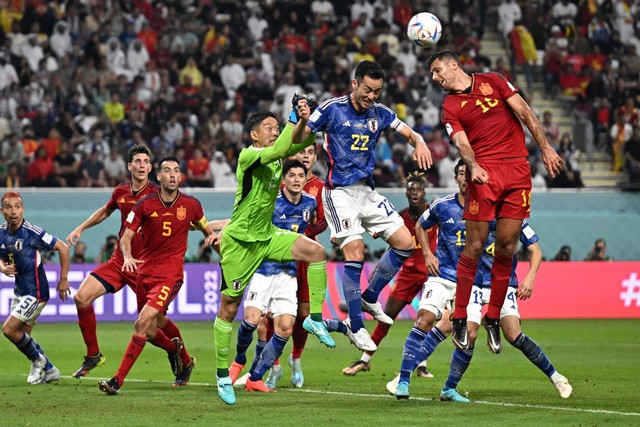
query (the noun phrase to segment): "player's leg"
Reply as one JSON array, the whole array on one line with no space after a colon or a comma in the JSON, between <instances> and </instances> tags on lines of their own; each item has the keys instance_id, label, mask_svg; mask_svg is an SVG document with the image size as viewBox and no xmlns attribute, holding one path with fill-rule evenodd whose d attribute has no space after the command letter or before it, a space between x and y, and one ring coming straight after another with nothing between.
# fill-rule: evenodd
<instances>
[{"instance_id":1,"label":"player's leg","mask_svg":"<svg viewBox=\"0 0 640 427\"><path fill-rule=\"evenodd\" d=\"M292 351L288 361L291 368L291 381L295 388L301 388L304 384L304 377L300 360L305 347L308 336L308 332L304 329L303 324L304 320L310 315L310 301L307 271L308 263L298 263L297 280L297 291L298 309L292 335Z\"/></svg>"},{"instance_id":2,"label":"player's leg","mask_svg":"<svg viewBox=\"0 0 640 427\"><path fill-rule=\"evenodd\" d=\"M172 320L168 318L164 312L161 312L158 317L157 324L159 331L157 335L161 332L168 338L173 341L179 339L182 344L179 355L182 366L181 372L174 382L174 386L182 386L187 385L188 380L192 371L195 366L195 357L191 356L188 352L179 328ZM175 359L170 351L168 355L170 362ZM155 340L151 341L154 346L155 344Z\"/></svg>"}]
</instances>

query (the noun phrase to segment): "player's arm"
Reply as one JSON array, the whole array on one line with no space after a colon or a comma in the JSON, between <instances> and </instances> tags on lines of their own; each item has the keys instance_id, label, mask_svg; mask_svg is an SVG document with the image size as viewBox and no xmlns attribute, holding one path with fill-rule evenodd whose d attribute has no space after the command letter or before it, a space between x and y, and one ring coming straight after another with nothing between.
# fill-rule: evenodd
<instances>
[{"instance_id":1,"label":"player's arm","mask_svg":"<svg viewBox=\"0 0 640 427\"><path fill-rule=\"evenodd\" d=\"M405 138L415 149L412 157L421 169L425 170L431 167L433 162L431 154L422 136L409 127L402 121L396 132Z\"/></svg>"},{"instance_id":2,"label":"player's arm","mask_svg":"<svg viewBox=\"0 0 640 427\"><path fill-rule=\"evenodd\" d=\"M83 231L96 225L100 223L110 216L114 211L113 209L109 209L106 204L96 211L81 224L75 229L67 236L66 241L68 245L75 245L80 238Z\"/></svg>"},{"instance_id":3,"label":"player's arm","mask_svg":"<svg viewBox=\"0 0 640 427\"><path fill-rule=\"evenodd\" d=\"M545 133L539 121L529 106L520 95L517 93L507 99L508 104L517 116L527 127L531 133L540 149L543 162L545 167L552 178L561 172L564 166L564 161L555 151L548 141Z\"/></svg>"},{"instance_id":4,"label":"player's arm","mask_svg":"<svg viewBox=\"0 0 640 427\"><path fill-rule=\"evenodd\" d=\"M519 285L518 294L518 299L525 300L531 297L535 279L543 258L541 250L537 242L528 246L527 249L530 254L530 263L529 270L523 282Z\"/></svg>"},{"instance_id":5,"label":"player's arm","mask_svg":"<svg viewBox=\"0 0 640 427\"><path fill-rule=\"evenodd\" d=\"M485 184L489 179L489 174L478 164L473 150L465 132L461 130L455 133L451 139L458 150L461 157L469 169L472 181L477 184Z\"/></svg>"},{"instance_id":6,"label":"player's arm","mask_svg":"<svg viewBox=\"0 0 640 427\"><path fill-rule=\"evenodd\" d=\"M216 233L212 223L208 222L205 216L202 216L198 221L194 223L195 228L201 230L205 237L205 246L212 246L219 245L220 235ZM215 221L218 222L223 222L228 220Z\"/></svg>"},{"instance_id":7,"label":"player's arm","mask_svg":"<svg viewBox=\"0 0 640 427\"><path fill-rule=\"evenodd\" d=\"M309 142L306 140L303 141L304 128L309 118L310 112L305 100L299 100L298 113L299 118L296 124L289 122L285 127L282 132L276 140L273 146L264 148L260 156L262 165L267 164L288 157L305 148L309 145L299 144L302 142ZM294 143L299 150L291 150Z\"/></svg>"},{"instance_id":8,"label":"player's arm","mask_svg":"<svg viewBox=\"0 0 640 427\"><path fill-rule=\"evenodd\" d=\"M131 250L131 244L132 240L136 233L135 231L127 226L124 231L120 239L120 248L122 252L124 261L123 262L122 271L133 272L137 271L138 264L144 262L133 258Z\"/></svg>"},{"instance_id":9,"label":"player's arm","mask_svg":"<svg viewBox=\"0 0 640 427\"><path fill-rule=\"evenodd\" d=\"M0 272L1 272L7 276L12 277L17 273L17 272L15 264L11 264L7 263L2 259L0 259Z\"/></svg>"},{"instance_id":10,"label":"player's arm","mask_svg":"<svg viewBox=\"0 0 640 427\"><path fill-rule=\"evenodd\" d=\"M66 301L70 293L68 277L70 263L69 248L66 244L59 239L57 239L55 245L53 249L58 251L59 260L60 264L60 277L57 285L57 289L59 296L62 301Z\"/></svg>"},{"instance_id":11,"label":"player's arm","mask_svg":"<svg viewBox=\"0 0 640 427\"><path fill-rule=\"evenodd\" d=\"M422 219L425 218L426 211L417 222L415 227L416 239L421 248L426 264L428 272L430 276L439 276L440 273L438 260L430 250L429 237L429 232L430 228L427 222Z\"/></svg>"}]
</instances>

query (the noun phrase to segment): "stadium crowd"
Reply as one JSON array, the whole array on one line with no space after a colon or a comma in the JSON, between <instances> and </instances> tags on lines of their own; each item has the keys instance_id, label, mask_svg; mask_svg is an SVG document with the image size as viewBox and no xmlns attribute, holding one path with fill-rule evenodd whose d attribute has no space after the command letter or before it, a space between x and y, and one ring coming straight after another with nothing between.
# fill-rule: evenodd
<instances>
[{"instance_id":1,"label":"stadium crowd","mask_svg":"<svg viewBox=\"0 0 640 427\"><path fill-rule=\"evenodd\" d=\"M350 75L358 62L365 59L378 61L386 71L388 83L381 100L424 137L434 156L435 166L425 174L431 186L451 186L442 180L458 159L439 121L442 91L433 85L424 64L433 51L413 47L404 34L405 25L416 11L429 10L441 18L446 29L437 49L451 48L459 54L466 71L498 70L513 79L517 63L524 68L528 90L534 80L544 81L547 96L562 93L593 131L586 135L599 147L612 153L614 170L626 169L634 180L640 175L640 140L638 102L640 62L640 40L636 22L640 8L629 0L572 3L567 0L516 2L450 0L446 2L395 0L336 0L174 1L123 0L119 1L79 1L1 0L0 9L0 185L13 188L26 186L107 187L127 180L125 151L139 142L151 147L155 160L172 153L181 159L185 185L235 189L237 153L248 141L243 124L249 114L265 108L286 119L291 107L289 101L295 91L313 94L319 101L349 92ZM410 158L412 148L390 133L377 144L376 184L383 187L402 186L402 179L417 168ZM500 60L494 64L481 52L488 6L497 6L497 27L504 35L511 54L509 68ZM536 185L547 186L534 143L529 144ZM581 187L579 172L568 168L566 175L548 185ZM568 159L576 157L575 146L562 144L556 134L557 149ZM323 162L316 163L317 173L323 177Z\"/></svg>"}]
</instances>

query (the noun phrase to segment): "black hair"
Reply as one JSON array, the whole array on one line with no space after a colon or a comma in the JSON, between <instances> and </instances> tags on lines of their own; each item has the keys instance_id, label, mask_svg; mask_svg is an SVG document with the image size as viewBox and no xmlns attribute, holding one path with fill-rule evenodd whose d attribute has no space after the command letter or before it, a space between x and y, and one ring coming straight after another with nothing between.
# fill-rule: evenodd
<instances>
[{"instance_id":1,"label":"black hair","mask_svg":"<svg viewBox=\"0 0 640 427\"><path fill-rule=\"evenodd\" d=\"M362 81L365 76L367 76L375 80L384 79L386 78L386 74L383 68L377 63L373 61L365 60L358 64L355 70L355 78L358 82Z\"/></svg>"},{"instance_id":2,"label":"black hair","mask_svg":"<svg viewBox=\"0 0 640 427\"><path fill-rule=\"evenodd\" d=\"M283 167L283 176L287 174L292 168L302 168L306 176L308 170L306 166L301 162L299 160L293 159L289 159L284 162Z\"/></svg>"},{"instance_id":3,"label":"black hair","mask_svg":"<svg viewBox=\"0 0 640 427\"><path fill-rule=\"evenodd\" d=\"M128 152L128 163L132 163L133 161L134 156L138 154L143 154L147 155L151 159L152 155L150 150L146 145L142 144L135 144Z\"/></svg>"},{"instance_id":4,"label":"black hair","mask_svg":"<svg viewBox=\"0 0 640 427\"><path fill-rule=\"evenodd\" d=\"M455 166L454 168L454 172L457 177L457 175L461 166L465 165L463 159L459 159L459 160Z\"/></svg>"},{"instance_id":5,"label":"black hair","mask_svg":"<svg viewBox=\"0 0 640 427\"><path fill-rule=\"evenodd\" d=\"M269 111L259 111L249 116L245 124L245 130L248 134L257 127L261 123L267 118L271 117L277 120L275 114Z\"/></svg>"},{"instance_id":6,"label":"black hair","mask_svg":"<svg viewBox=\"0 0 640 427\"><path fill-rule=\"evenodd\" d=\"M450 50L443 50L438 52L437 52L428 58L427 63L427 69L430 70L432 65L436 60L449 61L454 61L460 65L460 61L458 55L454 52Z\"/></svg>"},{"instance_id":7,"label":"black hair","mask_svg":"<svg viewBox=\"0 0 640 427\"><path fill-rule=\"evenodd\" d=\"M406 183L407 189L411 183L415 182L420 184L424 188L426 187L426 183L422 173L416 172L418 173L412 173L407 176L406 181Z\"/></svg>"},{"instance_id":8,"label":"black hair","mask_svg":"<svg viewBox=\"0 0 640 427\"><path fill-rule=\"evenodd\" d=\"M159 163L158 166L158 170L159 172L162 168L162 164L165 162L171 161L176 162L180 167L180 160L174 155L167 155L169 156L165 156Z\"/></svg>"}]
</instances>

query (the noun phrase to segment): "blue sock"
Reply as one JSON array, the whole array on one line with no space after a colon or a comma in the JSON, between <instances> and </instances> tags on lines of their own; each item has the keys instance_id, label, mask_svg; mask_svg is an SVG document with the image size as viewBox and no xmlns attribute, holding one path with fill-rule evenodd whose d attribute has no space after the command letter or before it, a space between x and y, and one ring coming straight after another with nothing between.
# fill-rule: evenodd
<instances>
[{"instance_id":1,"label":"blue sock","mask_svg":"<svg viewBox=\"0 0 640 427\"><path fill-rule=\"evenodd\" d=\"M435 350L438 345L446 339L446 337L438 328L434 326L429 332L424 340L423 345L422 351L424 355L424 359L423 360L431 356L431 355Z\"/></svg>"},{"instance_id":2,"label":"blue sock","mask_svg":"<svg viewBox=\"0 0 640 427\"><path fill-rule=\"evenodd\" d=\"M407 338L403 349L400 376L400 381L409 382L412 373L419 363L426 359L422 355L423 342L424 342L426 336L425 332L416 327L413 327L410 332Z\"/></svg>"},{"instance_id":3,"label":"blue sock","mask_svg":"<svg viewBox=\"0 0 640 427\"><path fill-rule=\"evenodd\" d=\"M250 370L251 371L255 370L256 367L262 353L267 343L267 342L262 340L258 340L256 344L255 352L253 361Z\"/></svg>"},{"instance_id":4,"label":"blue sock","mask_svg":"<svg viewBox=\"0 0 640 427\"><path fill-rule=\"evenodd\" d=\"M252 341L253 337L253 332L256 330L257 326L250 323L243 319L239 328L238 333L236 349L236 353L235 362L242 365L246 365L246 352L250 345Z\"/></svg>"},{"instance_id":5,"label":"blue sock","mask_svg":"<svg viewBox=\"0 0 640 427\"><path fill-rule=\"evenodd\" d=\"M347 333L347 327L341 322L337 320L331 319L323 319L323 322L326 328L329 332L339 332L345 334Z\"/></svg>"},{"instance_id":6,"label":"blue sock","mask_svg":"<svg viewBox=\"0 0 640 427\"><path fill-rule=\"evenodd\" d=\"M549 377L555 372L555 369L541 348L536 342L525 335L521 332L512 344L516 348L518 349L535 365Z\"/></svg>"},{"instance_id":7,"label":"blue sock","mask_svg":"<svg viewBox=\"0 0 640 427\"><path fill-rule=\"evenodd\" d=\"M280 336L275 333L274 334L267 344L262 352L255 369L251 369L251 381L256 381L261 380L267 370L271 368L274 362L279 358L282 353L284 348L287 343L288 339Z\"/></svg>"},{"instance_id":8,"label":"blue sock","mask_svg":"<svg viewBox=\"0 0 640 427\"><path fill-rule=\"evenodd\" d=\"M356 332L365 326L364 325L362 320L360 278L363 266L363 262L355 261L346 261L343 280L343 289L346 302L347 303L352 332Z\"/></svg>"},{"instance_id":9,"label":"blue sock","mask_svg":"<svg viewBox=\"0 0 640 427\"><path fill-rule=\"evenodd\" d=\"M53 368L53 364L50 361L46 355L44 351L37 341L33 340L35 346L39 353L46 357L45 371L47 371Z\"/></svg>"},{"instance_id":10,"label":"blue sock","mask_svg":"<svg viewBox=\"0 0 640 427\"><path fill-rule=\"evenodd\" d=\"M362 294L362 298L369 303L373 303L377 302L379 294L384 288L393 278L402 266L407 258L413 254L414 250L403 250L391 248L383 254L380 260L372 278L366 290Z\"/></svg>"},{"instance_id":11,"label":"blue sock","mask_svg":"<svg viewBox=\"0 0 640 427\"><path fill-rule=\"evenodd\" d=\"M473 349L464 351L455 348L452 355L450 365L450 371L443 390L451 389L455 389L468 367L473 355Z\"/></svg>"},{"instance_id":12,"label":"blue sock","mask_svg":"<svg viewBox=\"0 0 640 427\"><path fill-rule=\"evenodd\" d=\"M23 336L18 342L14 344L27 358L33 362L38 359L40 354L36 346L34 341L25 331Z\"/></svg>"}]
</instances>

